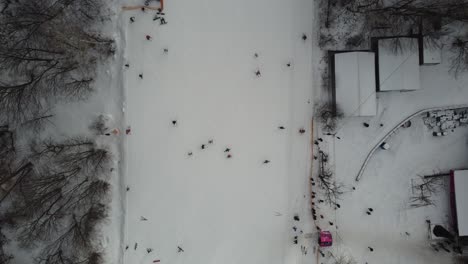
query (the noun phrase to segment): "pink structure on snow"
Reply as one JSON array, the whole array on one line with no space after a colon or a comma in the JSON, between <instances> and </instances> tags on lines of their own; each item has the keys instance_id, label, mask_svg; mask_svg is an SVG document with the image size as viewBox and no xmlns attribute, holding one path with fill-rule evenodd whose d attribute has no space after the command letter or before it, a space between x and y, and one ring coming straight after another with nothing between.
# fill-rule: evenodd
<instances>
[{"instance_id":1,"label":"pink structure on snow","mask_svg":"<svg viewBox=\"0 0 468 264\"><path fill-rule=\"evenodd\" d=\"M329 231L321 231L319 237L319 243L320 247L328 247L332 245L332 240L333 242L332 235Z\"/></svg>"}]
</instances>

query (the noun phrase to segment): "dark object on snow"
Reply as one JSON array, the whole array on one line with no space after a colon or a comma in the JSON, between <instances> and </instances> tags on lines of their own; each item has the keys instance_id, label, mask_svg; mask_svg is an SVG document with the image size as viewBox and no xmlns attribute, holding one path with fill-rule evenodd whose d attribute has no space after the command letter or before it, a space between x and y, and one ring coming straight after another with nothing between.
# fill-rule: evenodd
<instances>
[{"instance_id":1,"label":"dark object on snow","mask_svg":"<svg viewBox=\"0 0 468 264\"><path fill-rule=\"evenodd\" d=\"M373 208L368 208L368 211L373 212Z\"/></svg>"},{"instance_id":2,"label":"dark object on snow","mask_svg":"<svg viewBox=\"0 0 468 264\"><path fill-rule=\"evenodd\" d=\"M175 127L177 124L177 120L173 120L172 123Z\"/></svg>"},{"instance_id":3,"label":"dark object on snow","mask_svg":"<svg viewBox=\"0 0 468 264\"><path fill-rule=\"evenodd\" d=\"M366 212L367 215L371 215L371 212L367 211Z\"/></svg>"},{"instance_id":4,"label":"dark object on snow","mask_svg":"<svg viewBox=\"0 0 468 264\"><path fill-rule=\"evenodd\" d=\"M268 160L266 160L262 163L267 164L271 162Z\"/></svg>"},{"instance_id":5,"label":"dark object on snow","mask_svg":"<svg viewBox=\"0 0 468 264\"><path fill-rule=\"evenodd\" d=\"M155 21L161 19L161 17L157 15L155 15L153 19L153 21Z\"/></svg>"},{"instance_id":6,"label":"dark object on snow","mask_svg":"<svg viewBox=\"0 0 468 264\"><path fill-rule=\"evenodd\" d=\"M333 226L334 223L330 221L329 224Z\"/></svg>"},{"instance_id":7,"label":"dark object on snow","mask_svg":"<svg viewBox=\"0 0 468 264\"><path fill-rule=\"evenodd\" d=\"M135 243L134 248L134 250L136 250L138 246L138 243Z\"/></svg>"},{"instance_id":8,"label":"dark object on snow","mask_svg":"<svg viewBox=\"0 0 468 264\"><path fill-rule=\"evenodd\" d=\"M384 150L388 150L390 147L390 145L388 143L384 142L382 144L381 142L380 148Z\"/></svg>"},{"instance_id":9,"label":"dark object on snow","mask_svg":"<svg viewBox=\"0 0 468 264\"><path fill-rule=\"evenodd\" d=\"M307 131L303 128L300 128L299 131L300 134L303 134Z\"/></svg>"},{"instance_id":10,"label":"dark object on snow","mask_svg":"<svg viewBox=\"0 0 468 264\"><path fill-rule=\"evenodd\" d=\"M337 139L342 139L340 137L336 136Z\"/></svg>"},{"instance_id":11,"label":"dark object on snow","mask_svg":"<svg viewBox=\"0 0 468 264\"><path fill-rule=\"evenodd\" d=\"M160 21L160 25L166 25L167 23L165 19L166 18L161 18Z\"/></svg>"},{"instance_id":12,"label":"dark object on snow","mask_svg":"<svg viewBox=\"0 0 468 264\"><path fill-rule=\"evenodd\" d=\"M154 250L152 248L148 248L146 249L147 253L150 253Z\"/></svg>"},{"instance_id":13,"label":"dark object on snow","mask_svg":"<svg viewBox=\"0 0 468 264\"><path fill-rule=\"evenodd\" d=\"M287 67L291 67L291 63L287 63L286 65Z\"/></svg>"},{"instance_id":14,"label":"dark object on snow","mask_svg":"<svg viewBox=\"0 0 468 264\"><path fill-rule=\"evenodd\" d=\"M144 4L145 6L149 6L150 2L155 1L156 2L160 2L160 0L145 0Z\"/></svg>"},{"instance_id":15,"label":"dark object on snow","mask_svg":"<svg viewBox=\"0 0 468 264\"><path fill-rule=\"evenodd\" d=\"M380 127L383 127L385 125L382 123L381 122Z\"/></svg>"},{"instance_id":16,"label":"dark object on snow","mask_svg":"<svg viewBox=\"0 0 468 264\"><path fill-rule=\"evenodd\" d=\"M255 73L258 78L259 76L260 78L261 74L260 70L256 70L256 71Z\"/></svg>"},{"instance_id":17,"label":"dark object on snow","mask_svg":"<svg viewBox=\"0 0 468 264\"><path fill-rule=\"evenodd\" d=\"M403 128L407 128L411 127L412 124L410 120L406 122L402 125Z\"/></svg>"},{"instance_id":18,"label":"dark object on snow","mask_svg":"<svg viewBox=\"0 0 468 264\"><path fill-rule=\"evenodd\" d=\"M213 144L214 141L211 139L209 140L208 141L209 144Z\"/></svg>"},{"instance_id":19,"label":"dark object on snow","mask_svg":"<svg viewBox=\"0 0 468 264\"><path fill-rule=\"evenodd\" d=\"M324 255L323 251L319 250L319 254L320 253L322 257L325 257L325 253Z\"/></svg>"},{"instance_id":20,"label":"dark object on snow","mask_svg":"<svg viewBox=\"0 0 468 264\"><path fill-rule=\"evenodd\" d=\"M192 156L194 154L192 152L188 152L188 156Z\"/></svg>"},{"instance_id":21,"label":"dark object on snow","mask_svg":"<svg viewBox=\"0 0 468 264\"><path fill-rule=\"evenodd\" d=\"M125 67L129 68L130 65L127 63L126 65L125 63Z\"/></svg>"},{"instance_id":22,"label":"dark object on snow","mask_svg":"<svg viewBox=\"0 0 468 264\"><path fill-rule=\"evenodd\" d=\"M297 231L297 229L294 225L292 229L295 231Z\"/></svg>"},{"instance_id":23,"label":"dark object on snow","mask_svg":"<svg viewBox=\"0 0 468 264\"><path fill-rule=\"evenodd\" d=\"M356 190L356 189L353 185L352 190Z\"/></svg>"},{"instance_id":24,"label":"dark object on snow","mask_svg":"<svg viewBox=\"0 0 468 264\"><path fill-rule=\"evenodd\" d=\"M230 150L230 148L226 148L224 152L229 152Z\"/></svg>"},{"instance_id":25,"label":"dark object on snow","mask_svg":"<svg viewBox=\"0 0 468 264\"><path fill-rule=\"evenodd\" d=\"M205 149L205 144L202 144L201 147L201 149Z\"/></svg>"},{"instance_id":26,"label":"dark object on snow","mask_svg":"<svg viewBox=\"0 0 468 264\"><path fill-rule=\"evenodd\" d=\"M178 252L184 252L184 251L180 246L176 247L178 248Z\"/></svg>"},{"instance_id":27,"label":"dark object on snow","mask_svg":"<svg viewBox=\"0 0 468 264\"><path fill-rule=\"evenodd\" d=\"M147 35L144 37L148 40L151 40L153 38L149 35Z\"/></svg>"},{"instance_id":28,"label":"dark object on snow","mask_svg":"<svg viewBox=\"0 0 468 264\"><path fill-rule=\"evenodd\" d=\"M129 191L130 189L130 187L128 187L127 186L126 191Z\"/></svg>"},{"instance_id":29,"label":"dark object on snow","mask_svg":"<svg viewBox=\"0 0 468 264\"><path fill-rule=\"evenodd\" d=\"M147 221L148 219L142 216L141 216L140 220L143 221Z\"/></svg>"},{"instance_id":30,"label":"dark object on snow","mask_svg":"<svg viewBox=\"0 0 468 264\"><path fill-rule=\"evenodd\" d=\"M293 219L296 221L300 221L300 219L298 215L294 215Z\"/></svg>"},{"instance_id":31,"label":"dark object on snow","mask_svg":"<svg viewBox=\"0 0 468 264\"><path fill-rule=\"evenodd\" d=\"M320 215L320 218L323 219L325 217L322 215Z\"/></svg>"},{"instance_id":32,"label":"dark object on snow","mask_svg":"<svg viewBox=\"0 0 468 264\"><path fill-rule=\"evenodd\" d=\"M168 48L164 48L163 51L166 55L168 52Z\"/></svg>"},{"instance_id":33,"label":"dark object on snow","mask_svg":"<svg viewBox=\"0 0 468 264\"><path fill-rule=\"evenodd\" d=\"M368 247L368 249L372 252L375 250L371 247Z\"/></svg>"},{"instance_id":34,"label":"dark object on snow","mask_svg":"<svg viewBox=\"0 0 468 264\"><path fill-rule=\"evenodd\" d=\"M143 79L143 74L139 74L140 79Z\"/></svg>"},{"instance_id":35,"label":"dark object on snow","mask_svg":"<svg viewBox=\"0 0 468 264\"><path fill-rule=\"evenodd\" d=\"M145 7L141 7L141 11L144 12L145 12L146 8L145 10Z\"/></svg>"},{"instance_id":36,"label":"dark object on snow","mask_svg":"<svg viewBox=\"0 0 468 264\"><path fill-rule=\"evenodd\" d=\"M441 243L438 243L438 246L448 253L452 252L451 251L445 247L445 245Z\"/></svg>"},{"instance_id":37,"label":"dark object on snow","mask_svg":"<svg viewBox=\"0 0 468 264\"><path fill-rule=\"evenodd\" d=\"M406 235L409 236L410 236L410 233L409 232L405 232Z\"/></svg>"},{"instance_id":38,"label":"dark object on snow","mask_svg":"<svg viewBox=\"0 0 468 264\"><path fill-rule=\"evenodd\" d=\"M227 156L228 159L232 157L231 153L230 155L229 153Z\"/></svg>"},{"instance_id":39,"label":"dark object on snow","mask_svg":"<svg viewBox=\"0 0 468 264\"><path fill-rule=\"evenodd\" d=\"M319 158L316 156L313 157L315 161L316 160Z\"/></svg>"},{"instance_id":40,"label":"dark object on snow","mask_svg":"<svg viewBox=\"0 0 468 264\"><path fill-rule=\"evenodd\" d=\"M323 203L325 201L323 200L319 200L319 203Z\"/></svg>"},{"instance_id":41,"label":"dark object on snow","mask_svg":"<svg viewBox=\"0 0 468 264\"><path fill-rule=\"evenodd\" d=\"M128 250L129 246L127 245L126 244L125 250Z\"/></svg>"},{"instance_id":42,"label":"dark object on snow","mask_svg":"<svg viewBox=\"0 0 468 264\"><path fill-rule=\"evenodd\" d=\"M305 41L307 40L307 35L304 33L302 36L302 40Z\"/></svg>"},{"instance_id":43,"label":"dark object on snow","mask_svg":"<svg viewBox=\"0 0 468 264\"><path fill-rule=\"evenodd\" d=\"M258 53L254 53L254 57L257 58L259 57L259 54Z\"/></svg>"},{"instance_id":44,"label":"dark object on snow","mask_svg":"<svg viewBox=\"0 0 468 264\"><path fill-rule=\"evenodd\" d=\"M284 126L280 126L278 127L280 130L284 130L286 128Z\"/></svg>"},{"instance_id":45,"label":"dark object on snow","mask_svg":"<svg viewBox=\"0 0 468 264\"><path fill-rule=\"evenodd\" d=\"M371 126L367 123L365 122L364 121L363 126L367 128L367 127Z\"/></svg>"},{"instance_id":46,"label":"dark object on snow","mask_svg":"<svg viewBox=\"0 0 468 264\"><path fill-rule=\"evenodd\" d=\"M135 17L131 16L133 17L130 17L130 21L131 23L135 22Z\"/></svg>"},{"instance_id":47,"label":"dark object on snow","mask_svg":"<svg viewBox=\"0 0 468 264\"><path fill-rule=\"evenodd\" d=\"M318 141L323 142L323 139L322 138L318 138Z\"/></svg>"},{"instance_id":48,"label":"dark object on snow","mask_svg":"<svg viewBox=\"0 0 468 264\"><path fill-rule=\"evenodd\" d=\"M446 229L443 226L437 225L436 224L432 231L435 236L438 237L443 237L449 239L450 241L454 241L454 235L452 234Z\"/></svg>"},{"instance_id":49,"label":"dark object on snow","mask_svg":"<svg viewBox=\"0 0 468 264\"><path fill-rule=\"evenodd\" d=\"M314 142L315 145L319 145L319 143L316 139Z\"/></svg>"}]
</instances>

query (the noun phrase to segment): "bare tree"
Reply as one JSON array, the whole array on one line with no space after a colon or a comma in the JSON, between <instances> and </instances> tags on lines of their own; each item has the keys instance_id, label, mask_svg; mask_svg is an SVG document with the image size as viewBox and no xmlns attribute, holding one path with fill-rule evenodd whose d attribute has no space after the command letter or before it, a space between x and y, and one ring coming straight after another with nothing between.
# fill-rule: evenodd
<instances>
[{"instance_id":1,"label":"bare tree","mask_svg":"<svg viewBox=\"0 0 468 264\"><path fill-rule=\"evenodd\" d=\"M105 179L105 174L109 165L110 154L106 149L97 148L92 140L85 138L73 138L59 142L49 139L31 143L30 149L32 154L21 162L15 161L7 162L6 173L0 174L0 184L3 188L0 205L6 205L8 211L2 215L2 219L16 229L17 239L21 246L34 247L38 242L45 243L51 241L37 259L37 263L65 263L69 264L92 263L99 263L103 260L97 252L97 245L93 244L98 230L96 226L107 217L107 208L104 204L108 204L110 185ZM8 203L3 203L7 198L11 198ZM6 144L10 140L0 140Z\"/></svg>"},{"instance_id":2,"label":"bare tree","mask_svg":"<svg viewBox=\"0 0 468 264\"><path fill-rule=\"evenodd\" d=\"M1 228L0 231L0 263L5 264L11 263L10 262L13 257L5 252L3 247L7 244L8 240L5 236L1 231ZM4 224L2 223L0 222L0 224Z\"/></svg>"},{"instance_id":3,"label":"bare tree","mask_svg":"<svg viewBox=\"0 0 468 264\"><path fill-rule=\"evenodd\" d=\"M28 119L21 123L19 125L18 129L25 130L29 130L35 132L33 133L38 133L43 129L45 125L49 124L53 124L51 120L51 119L54 115L53 114L49 112L49 109L45 109L39 113L33 115L32 118Z\"/></svg>"},{"instance_id":4,"label":"bare tree","mask_svg":"<svg viewBox=\"0 0 468 264\"><path fill-rule=\"evenodd\" d=\"M319 173L318 177L319 181L319 186L323 192L323 198L325 202L331 206L339 206L338 201L342 198L340 198L345 192L345 187L343 183L337 182L333 175L332 171L328 167L328 155L319 149Z\"/></svg>"},{"instance_id":5,"label":"bare tree","mask_svg":"<svg viewBox=\"0 0 468 264\"><path fill-rule=\"evenodd\" d=\"M109 127L110 117L106 115L102 114L100 114L91 124L89 128L90 128L91 132L92 130L95 134L100 135L104 135L109 129Z\"/></svg>"},{"instance_id":6,"label":"bare tree","mask_svg":"<svg viewBox=\"0 0 468 264\"><path fill-rule=\"evenodd\" d=\"M456 77L459 73L464 72L468 70L468 39L465 37L456 37L453 41L451 46L450 49L452 52L452 57L451 61L450 70Z\"/></svg>"},{"instance_id":7,"label":"bare tree","mask_svg":"<svg viewBox=\"0 0 468 264\"><path fill-rule=\"evenodd\" d=\"M64 232L42 250L41 256L36 259L37 264L69 264L92 263L100 263L102 260L100 254L93 251L89 252L89 238L85 237L81 225L83 224L74 218L71 225L63 231Z\"/></svg>"},{"instance_id":8,"label":"bare tree","mask_svg":"<svg viewBox=\"0 0 468 264\"><path fill-rule=\"evenodd\" d=\"M329 252L329 253L332 258L332 264L357 264L356 260L354 258L343 253L336 255L335 255L331 252Z\"/></svg>"},{"instance_id":9,"label":"bare tree","mask_svg":"<svg viewBox=\"0 0 468 264\"><path fill-rule=\"evenodd\" d=\"M419 183L413 185L412 188L413 195L410 198L410 206L414 208L427 206L431 205L435 205L434 201L432 197L435 194L442 188L443 184L441 178L435 177L425 177L421 176L419 179Z\"/></svg>"},{"instance_id":10,"label":"bare tree","mask_svg":"<svg viewBox=\"0 0 468 264\"><path fill-rule=\"evenodd\" d=\"M315 115L318 120L322 126L323 130L330 133L334 133L336 129L338 121L343 117L343 113L342 112L339 108L339 106L333 105L330 103L323 103L321 104L316 106L316 113Z\"/></svg>"}]
</instances>

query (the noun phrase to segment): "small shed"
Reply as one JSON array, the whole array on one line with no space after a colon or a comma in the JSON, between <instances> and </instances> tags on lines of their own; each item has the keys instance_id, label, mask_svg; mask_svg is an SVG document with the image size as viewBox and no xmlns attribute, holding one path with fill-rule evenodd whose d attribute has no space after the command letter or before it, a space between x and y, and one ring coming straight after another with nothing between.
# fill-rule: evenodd
<instances>
[{"instance_id":1,"label":"small shed","mask_svg":"<svg viewBox=\"0 0 468 264\"><path fill-rule=\"evenodd\" d=\"M396 37L392 38L384 38L378 39L377 51L378 55L378 91L407 91L420 89L420 70L419 66L420 60L420 53L418 39L409 37Z\"/></svg>"},{"instance_id":2,"label":"small shed","mask_svg":"<svg viewBox=\"0 0 468 264\"><path fill-rule=\"evenodd\" d=\"M456 170L451 172L451 191L452 195L451 199L452 205L452 213L454 221L458 231L459 237L468 236L468 170Z\"/></svg>"},{"instance_id":3,"label":"small shed","mask_svg":"<svg viewBox=\"0 0 468 264\"><path fill-rule=\"evenodd\" d=\"M335 102L340 111L346 116L372 116L376 115L376 92L375 69L375 56L374 52L357 51L355 52L334 53L334 86Z\"/></svg>"}]
</instances>

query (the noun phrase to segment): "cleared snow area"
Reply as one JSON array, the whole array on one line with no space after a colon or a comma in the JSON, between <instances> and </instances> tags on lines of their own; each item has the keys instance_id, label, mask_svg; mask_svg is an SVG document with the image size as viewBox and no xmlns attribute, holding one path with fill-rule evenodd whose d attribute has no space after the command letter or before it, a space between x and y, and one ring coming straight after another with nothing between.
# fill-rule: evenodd
<instances>
[{"instance_id":1,"label":"cleared snow area","mask_svg":"<svg viewBox=\"0 0 468 264\"><path fill-rule=\"evenodd\" d=\"M421 175L428 175L438 171L447 172L451 169L467 168L468 151L466 137L468 133L468 127L459 127L444 137L433 137L431 131L423 123L421 116L413 118L411 127L400 129L388 139L390 150L376 150L359 182L354 181L367 154L379 141L401 121L414 113L427 108L466 104L468 96L468 80L466 74L455 79L448 72L448 54L444 52L443 63L439 65L420 67L420 76L421 90L406 92L391 92L377 93L377 115L373 117L359 117L345 118L339 122L336 137L323 135L324 142L320 144L320 148L330 154L330 158L337 180L347 185L349 189L340 202L341 208L335 211L323 206L317 210L326 215L326 219L334 222L335 226L328 226L327 220L319 224L333 230L336 239L333 251L343 251L352 256L360 263L452 263L451 255L442 250L436 252L429 246L427 220L448 227L450 214L448 195L448 188L444 187L434 198L435 206L411 208L409 200L411 195L411 180L416 179ZM373 209L372 215L365 214L369 207ZM364 121L369 127L363 126Z\"/></svg>"},{"instance_id":2,"label":"cleared snow area","mask_svg":"<svg viewBox=\"0 0 468 264\"><path fill-rule=\"evenodd\" d=\"M312 59L313 1L305 0L246 0L230 1L208 0L166 0L164 7L166 26L152 20L156 12L136 10L123 12L121 17L125 30L125 63L130 64L127 70L123 65L126 100L125 123L131 127L131 135L126 136L125 155L126 214L124 249L124 263L152 263L159 260L163 263L301 263L312 259L312 249L308 255L301 254L300 245L308 246L299 231L310 232L308 184L311 157L310 136L313 103L312 92ZM143 1L127 1L125 5L141 5ZM300 244L292 245L295 234L299 236ZM300 222L292 220L295 213L300 215ZM302 127L307 130L303 135L297 131ZM226 148L230 149L231 158L227 158ZM307 41L302 39L303 32L308 36ZM129 18L134 17L136 22L130 23ZM298 227L297 233L293 231L292 226ZM178 246L185 250L178 253Z\"/></svg>"}]
</instances>

